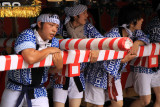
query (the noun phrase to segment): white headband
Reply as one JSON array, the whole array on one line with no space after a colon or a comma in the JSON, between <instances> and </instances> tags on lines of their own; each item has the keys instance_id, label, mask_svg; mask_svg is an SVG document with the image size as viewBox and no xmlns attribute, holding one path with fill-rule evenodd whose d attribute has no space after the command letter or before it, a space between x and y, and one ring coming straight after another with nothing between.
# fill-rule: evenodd
<instances>
[{"instance_id":1,"label":"white headband","mask_svg":"<svg viewBox=\"0 0 160 107\"><path fill-rule=\"evenodd\" d=\"M75 5L72 7L66 7L65 9L65 13L67 16L65 19L65 24L69 22L70 20L70 16L76 16L80 14L86 10L87 10L87 6L80 4L79 5Z\"/></svg>"},{"instance_id":2,"label":"white headband","mask_svg":"<svg viewBox=\"0 0 160 107\"><path fill-rule=\"evenodd\" d=\"M59 16L56 14L50 15L52 14L41 14L37 19L37 23L31 25L31 27L35 27L39 21L42 22L51 22L59 25L60 23Z\"/></svg>"}]
</instances>

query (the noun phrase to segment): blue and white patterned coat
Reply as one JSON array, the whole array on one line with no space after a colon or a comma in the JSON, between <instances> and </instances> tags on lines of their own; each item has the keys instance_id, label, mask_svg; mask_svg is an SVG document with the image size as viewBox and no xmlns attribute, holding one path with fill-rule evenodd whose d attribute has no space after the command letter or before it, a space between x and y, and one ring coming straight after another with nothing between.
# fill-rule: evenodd
<instances>
[{"instance_id":1,"label":"blue and white patterned coat","mask_svg":"<svg viewBox=\"0 0 160 107\"><path fill-rule=\"evenodd\" d=\"M92 24L88 23L87 22L84 26L84 35L88 38L104 38L97 30ZM54 88L63 88L63 85L59 84L55 84L55 80L52 79L51 82L51 86ZM80 80L82 84L84 90L85 88L85 83L84 72L82 72L79 77L80 77ZM83 71L86 66L86 64L85 63L81 63L81 65L80 70ZM58 33L62 34L63 37L62 31L61 29L61 32ZM100 64L96 65L98 66L102 65ZM61 28L63 29L62 26Z\"/></svg>"},{"instance_id":2,"label":"blue and white patterned coat","mask_svg":"<svg viewBox=\"0 0 160 107\"><path fill-rule=\"evenodd\" d=\"M148 37L149 38L151 43L159 43L160 41L160 19L158 17L154 17L156 18L152 18L154 19L146 26L144 31L146 35L147 33ZM151 69L150 69L143 67L135 67L131 66L131 71L142 73L150 74L155 73L157 73ZM160 68L160 65L159 66Z\"/></svg>"},{"instance_id":3,"label":"blue and white patterned coat","mask_svg":"<svg viewBox=\"0 0 160 107\"><path fill-rule=\"evenodd\" d=\"M126 63L122 64L122 68L120 72L119 73L118 71L120 67L121 59L119 59L115 60L103 61L105 62L100 65L102 66L96 66L96 64L90 64L90 66L85 70L89 73L87 75L86 81L97 87L104 88L102 89L107 89L107 75L108 73L114 77L115 79L116 80L121 78L121 73L120 73L125 67L128 64ZM119 29L117 28L113 28L109 33L105 34L105 37L115 38L116 37L121 37L120 32L119 34ZM148 39L143 35L135 36L131 37L132 40L141 40L147 43L148 43ZM136 31L135 33L140 33L140 31Z\"/></svg>"},{"instance_id":4,"label":"blue and white patterned coat","mask_svg":"<svg viewBox=\"0 0 160 107\"><path fill-rule=\"evenodd\" d=\"M15 49L14 47L16 54L19 54L22 50L30 48L32 48L36 49L36 38L34 34L34 30L31 29L27 29L25 30L20 34L16 40L15 45ZM11 69L8 73L8 78L11 79L11 80L22 84L27 85L31 84L32 81L31 70L29 67L28 69L12 70ZM44 97L48 96L47 95L47 92L45 88L46 87L41 87L43 88L35 88L34 91L34 97L36 98L45 96ZM12 83L8 81L7 84L7 88L13 90L20 91L22 90L22 86L17 85ZM42 84L46 82L48 78L48 71L49 67L45 67L44 72L41 83ZM59 41L55 38L53 38L52 41L51 47L59 47Z\"/></svg>"}]
</instances>

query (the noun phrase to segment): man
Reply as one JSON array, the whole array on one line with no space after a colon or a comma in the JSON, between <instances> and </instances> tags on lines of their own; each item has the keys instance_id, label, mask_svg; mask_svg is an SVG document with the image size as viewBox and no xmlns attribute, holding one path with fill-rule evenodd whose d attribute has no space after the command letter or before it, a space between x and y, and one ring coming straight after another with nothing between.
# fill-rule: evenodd
<instances>
[{"instance_id":1,"label":"man","mask_svg":"<svg viewBox=\"0 0 160 107\"><path fill-rule=\"evenodd\" d=\"M34 28L30 28L25 30L20 34L16 40L14 49L16 53L16 54L20 54L22 55L24 60L29 64L33 64L37 62L41 61L45 58L50 54L54 55L53 56L53 62L55 65L55 70L57 71L61 70L63 66L63 62L60 49L58 49L59 45L59 41L54 37L58 29L60 21L58 15L54 12L49 9L44 9L38 17ZM28 107L36 106L37 107L49 107L47 95L47 91L43 85L47 80L48 76L48 71L49 67L43 67L39 68L35 68L29 69L31 68L17 70L13 70L9 71L8 76L8 80L6 88L3 94L2 99L1 107L23 107L28 105Z\"/></svg>"}]
</instances>

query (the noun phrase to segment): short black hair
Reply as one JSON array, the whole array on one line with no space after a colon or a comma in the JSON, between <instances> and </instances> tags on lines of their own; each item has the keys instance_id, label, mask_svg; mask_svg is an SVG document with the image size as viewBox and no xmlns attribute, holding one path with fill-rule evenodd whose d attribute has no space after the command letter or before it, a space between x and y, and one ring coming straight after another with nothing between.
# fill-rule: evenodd
<instances>
[{"instance_id":1,"label":"short black hair","mask_svg":"<svg viewBox=\"0 0 160 107\"><path fill-rule=\"evenodd\" d=\"M138 7L132 4L128 4L130 5L126 5L121 8L120 9L118 15L118 26L120 26L124 24L128 24L133 23L135 26L137 24L137 20L141 19L143 14L141 13L143 13L141 9L141 8Z\"/></svg>"}]
</instances>

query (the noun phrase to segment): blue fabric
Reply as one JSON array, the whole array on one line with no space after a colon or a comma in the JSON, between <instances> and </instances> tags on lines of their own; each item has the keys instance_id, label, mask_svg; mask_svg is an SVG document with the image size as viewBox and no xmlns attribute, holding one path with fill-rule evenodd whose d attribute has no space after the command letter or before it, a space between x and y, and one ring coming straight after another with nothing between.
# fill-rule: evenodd
<instances>
[{"instance_id":1,"label":"blue fabric","mask_svg":"<svg viewBox=\"0 0 160 107\"><path fill-rule=\"evenodd\" d=\"M31 29L27 29L21 33L16 40L15 45L15 49L14 47L16 54L17 54L23 50L28 48L32 48L36 49L36 38L34 34L34 31ZM8 72L8 78L15 82L20 83L26 85L32 84L31 83L32 81L31 76L32 78L31 73L31 69L29 68L27 69L11 70ZM47 96L47 92L45 87L41 87L43 88L34 88L34 97L36 98L44 96L45 97ZM7 84L7 88L9 89L18 91L22 91L22 86L17 85L8 81ZM47 81L48 77L48 71L49 67L45 67L44 69L44 73L42 78L41 85ZM59 41L55 38L53 38L52 41L51 47L59 47Z\"/></svg>"},{"instance_id":2,"label":"blue fabric","mask_svg":"<svg viewBox=\"0 0 160 107\"><path fill-rule=\"evenodd\" d=\"M101 63L102 64L98 64L102 66L97 66L95 62L95 64L90 64L90 66L84 71L87 71L88 72L86 76L86 81L97 87L104 88L102 89L107 89L107 77L108 79L107 75L108 73L114 77L115 79L116 80L121 78L121 71L126 67L127 63L121 64L121 59L116 59L118 60L110 60L101 62L97 62L97 63ZM114 38L117 37L121 37L120 32L119 34L119 30L116 26L115 28L111 29L112 30L104 35L106 37ZM145 35L138 36L134 35L133 36L131 39L137 40L141 40L147 43L148 45L149 41L146 37L145 39ZM120 67L120 63L122 66L122 68L120 72L118 72L118 71ZM140 33L140 31L135 31L135 34Z\"/></svg>"},{"instance_id":3,"label":"blue fabric","mask_svg":"<svg viewBox=\"0 0 160 107\"><path fill-rule=\"evenodd\" d=\"M92 24L88 23L87 22L84 26L84 35L88 38L104 38L104 36L102 36ZM80 80L82 84L84 90L85 88L85 80L84 75L85 71L83 72L81 72L80 77L79 75L80 79ZM63 88L63 85L61 84L55 84L55 82L53 78L51 80L51 86L54 88ZM87 63L81 63L80 66L81 64L80 69L82 71L87 67L85 66L89 67L85 64ZM66 36L62 34L65 32L67 31L65 31L61 32L63 31L57 33L61 34L62 36ZM102 63L99 63L100 66Z\"/></svg>"},{"instance_id":4,"label":"blue fabric","mask_svg":"<svg viewBox=\"0 0 160 107\"><path fill-rule=\"evenodd\" d=\"M160 41L160 19L158 17L154 17L156 18L153 18L151 22L146 26L144 30L145 34L147 34L148 38L149 38L151 43L159 43ZM143 67L137 67L131 66L131 71L136 72L149 74L156 73L151 69L150 69ZM159 67L160 69L160 64Z\"/></svg>"}]
</instances>

